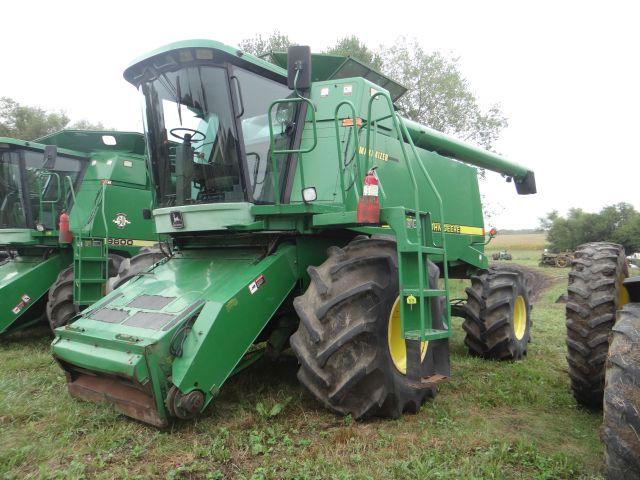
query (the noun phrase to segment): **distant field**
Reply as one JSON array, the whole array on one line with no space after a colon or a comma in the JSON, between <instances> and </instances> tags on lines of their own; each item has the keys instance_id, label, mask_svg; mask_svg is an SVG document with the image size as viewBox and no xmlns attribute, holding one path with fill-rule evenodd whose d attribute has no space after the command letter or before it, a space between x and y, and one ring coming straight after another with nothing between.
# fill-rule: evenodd
<instances>
[{"instance_id":1,"label":"distant field","mask_svg":"<svg viewBox=\"0 0 640 480\"><path fill-rule=\"evenodd\" d=\"M542 233L526 234L502 235L498 232L498 236L491 241L487 246L487 250L491 251L507 249L508 250L540 250L544 249L546 242L546 234Z\"/></svg>"}]
</instances>

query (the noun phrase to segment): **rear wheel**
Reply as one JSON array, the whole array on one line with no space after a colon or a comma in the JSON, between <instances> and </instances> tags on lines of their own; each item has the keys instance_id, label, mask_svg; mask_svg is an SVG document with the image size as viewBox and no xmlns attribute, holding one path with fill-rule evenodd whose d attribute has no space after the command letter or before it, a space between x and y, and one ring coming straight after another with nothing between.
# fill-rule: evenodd
<instances>
[{"instance_id":1,"label":"rear wheel","mask_svg":"<svg viewBox=\"0 0 640 480\"><path fill-rule=\"evenodd\" d=\"M61 271L56 280L49 290L46 308L46 312L48 321L52 330L65 325L76 315L80 312L81 308L74 304L74 271L73 266L71 266ZM125 259L118 254L109 253L109 277L116 275L119 269L121 264Z\"/></svg>"},{"instance_id":2,"label":"rear wheel","mask_svg":"<svg viewBox=\"0 0 640 480\"><path fill-rule=\"evenodd\" d=\"M606 370L606 383L604 394L602 439L605 445L605 460L608 479L640 479L640 303L629 303L619 313L619 318L614 327Z\"/></svg>"},{"instance_id":3,"label":"rear wheel","mask_svg":"<svg viewBox=\"0 0 640 480\"><path fill-rule=\"evenodd\" d=\"M609 336L615 321L616 311L628 302L628 296L622 282L629 275L623 248L616 244L603 242L580 245L576 251L569 276L566 311L567 342L567 359L572 391L577 402L590 408L601 408L604 388L605 362L609 346Z\"/></svg>"},{"instance_id":4,"label":"rear wheel","mask_svg":"<svg viewBox=\"0 0 640 480\"><path fill-rule=\"evenodd\" d=\"M334 412L360 419L373 416L399 417L403 412L417 412L426 397L435 395L435 387L424 388L411 383L406 375L407 363L406 346L401 334L396 244L394 240L386 237L361 237L352 240L344 249L333 247L329 250L329 257L320 267L308 267L311 283L306 292L293 302L300 319L298 330L291 336L290 343L301 365L298 372L298 379L318 401ZM443 301L431 302L435 328L442 328ZM429 376L430 365L427 342L421 342L422 376ZM436 289L439 272L438 267L429 261L429 285Z\"/></svg>"},{"instance_id":5,"label":"rear wheel","mask_svg":"<svg viewBox=\"0 0 640 480\"><path fill-rule=\"evenodd\" d=\"M138 254L130 258L124 259L120 265L117 275L110 279L107 285L107 292L111 292L142 272L143 272L165 257L165 255L158 245L151 247L145 247L141 248Z\"/></svg>"},{"instance_id":6,"label":"rear wheel","mask_svg":"<svg viewBox=\"0 0 640 480\"><path fill-rule=\"evenodd\" d=\"M507 265L494 265L487 269L480 271L471 277L471 286L466 289L468 299L465 308L465 319L462 326L466 333L465 342L470 354L488 359L509 360L521 359L526 353L530 338L531 320L531 290L528 280L520 269Z\"/></svg>"}]
</instances>

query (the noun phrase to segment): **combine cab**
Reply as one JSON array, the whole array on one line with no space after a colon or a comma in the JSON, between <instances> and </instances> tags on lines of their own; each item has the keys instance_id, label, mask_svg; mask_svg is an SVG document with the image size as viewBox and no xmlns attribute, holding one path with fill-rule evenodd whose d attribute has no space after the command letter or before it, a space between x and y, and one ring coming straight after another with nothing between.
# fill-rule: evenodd
<instances>
[{"instance_id":1,"label":"combine cab","mask_svg":"<svg viewBox=\"0 0 640 480\"><path fill-rule=\"evenodd\" d=\"M450 375L448 341L452 333L448 283L450 278L472 278L467 305L456 305L455 313L465 317L466 344L473 355L497 359L519 359L526 353L531 322L530 289L521 272L505 267L489 267L484 253L485 235L476 168L463 162L502 173L515 183L519 194L536 193L532 171L399 116L392 103L404 93L404 87L352 59L310 54L307 47L292 47L287 54L274 55L275 65L214 41L193 40L162 47L128 67L124 76L144 97L151 172L156 205L153 214L157 231L171 237L167 256L83 312L75 322L56 330L52 353L66 373L70 394L78 398L109 403L126 415L159 427L200 414L214 399L228 378L258 359L266 351L277 352L290 345L301 363L297 378L318 401L336 413L360 418L397 415L416 410Z\"/></svg>"},{"instance_id":2,"label":"combine cab","mask_svg":"<svg viewBox=\"0 0 640 480\"><path fill-rule=\"evenodd\" d=\"M0 137L0 310L0 335L37 322L47 316L53 327L65 324L82 307L104 296L108 276L117 274L122 259L138 252L140 247L154 245L155 235L152 222L143 218L142 209L151 207L152 202L146 170L144 137L137 133L70 131L61 132L30 142Z\"/></svg>"}]
</instances>

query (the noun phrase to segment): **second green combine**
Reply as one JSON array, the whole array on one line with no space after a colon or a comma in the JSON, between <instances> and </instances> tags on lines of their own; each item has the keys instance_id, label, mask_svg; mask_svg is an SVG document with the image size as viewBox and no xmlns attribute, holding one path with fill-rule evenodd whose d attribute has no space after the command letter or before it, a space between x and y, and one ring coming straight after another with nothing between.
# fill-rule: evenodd
<instances>
[{"instance_id":1,"label":"second green combine","mask_svg":"<svg viewBox=\"0 0 640 480\"><path fill-rule=\"evenodd\" d=\"M156 206L153 215L157 232L169 235L171 247L164 258L83 312L79 319L57 331L52 353L65 371L71 396L111 404L124 414L159 427L200 414L216 397L229 377L256 361L265 351L278 352L290 345L299 361L298 378L311 395L332 411L359 419L374 416L398 416L406 411L415 412L450 375L449 356L452 313L464 317L465 342L471 354L486 358L518 360L527 352L531 322L530 287L523 273L509 266L489 267L484 251L485 235L476 166L498 172L513 181L519 194L536 193L533 171L398 116L393 104L406 88L353 59L310 53L308 47L294 47L268 62L214 41L194 40L169 45L146 55L127 69L124 77L143 94L146 118L145 127ZM466 303L450 306L449 279L472 278Z\"/></svg>"},{"instance_id":2,"label":"second green combine","mask_svg":"<svg viewBox=\"0 0 640 480\"><path fill-rule=\"evenodd\" d=\"M143 210L152 208L152 199L146 167L144 138L141 134L124 132L65 130L34 141L0 138L0 334L10 333L47 318L53 328L64 325L83 307L103 297L110 277L113 282L120 282L118 275L120 268L130 266L128 257L138 253L140 249L153 247L157 240L152 220L144 219ZM152 250L152 259L157 260L157 250Z\"/></svg>"}]
</instances>

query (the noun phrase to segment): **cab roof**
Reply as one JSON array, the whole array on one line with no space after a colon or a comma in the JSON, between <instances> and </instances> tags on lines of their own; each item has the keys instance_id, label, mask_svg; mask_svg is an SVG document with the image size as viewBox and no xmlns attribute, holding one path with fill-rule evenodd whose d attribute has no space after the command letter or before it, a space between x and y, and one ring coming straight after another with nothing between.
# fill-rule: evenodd
<instances>
[{"instance_id":1,"label":"cab roof","mask_svg":"<svg viewBox=\"0 0 640 480\"><path fill-rule=\"evenodd\" d=\"M129 82L137 86L145 65L151 64L158 67L163 67L173 64L177 65L181 62L189 62L195 60L205 60L219 57L223 59L235 59L234 63L248 67L252 70L262 70L270 76L278 76L285 79L287 75L286 70L274 64L238 49L213 40L199 39L192 39L168 44L139 57L127 67L124 73L124 78ZM180 50L192 52L180 55ZM213 56L210 55L213 50Z\"/></svg>"},{"instance_id":2,"label":"cab roof","mask_svg":"<svg viewBox=\"0 0 640 480\"><path fill-rule=\"evenodd\" d=\"M136 59L124 72L124 79L137 86L143 73L144 66L151 64L159 68L199 60L204 60L218 58L224 60L233 60L234 63L255 71L260 70L268 76L277 76L284 80L287 76L287 52L269 52L264 57L270 57L271 62L244 52L239 49L213 40L199 39L194 39L172 43L158 48ZM362 77L389 91L394 102L408 90L404 86L352 57L327 54L312 54L312 81L319 81L357 77Z\"/></svg>"},{"instance_id":3,"label":"cab roof","mask_svg":"<svg viewBox=\"0 0 640 480\"><path fill-rule=\"evenodd\" d=\"M60 153L78 157L87 157L89 153L97 151L116 151L139 155L144 155L146 150L145 138L143 134L136 132L132 132L80 130L70 130L61 131L30 141L7 137L0 137L0 150L4 146L15 146L44 151L45 145L56 145ZM111 137L116 142L112 145L105 143L104 136Z\"/></svg>"}]
</instances>

